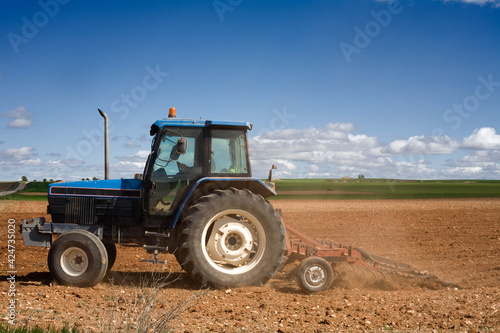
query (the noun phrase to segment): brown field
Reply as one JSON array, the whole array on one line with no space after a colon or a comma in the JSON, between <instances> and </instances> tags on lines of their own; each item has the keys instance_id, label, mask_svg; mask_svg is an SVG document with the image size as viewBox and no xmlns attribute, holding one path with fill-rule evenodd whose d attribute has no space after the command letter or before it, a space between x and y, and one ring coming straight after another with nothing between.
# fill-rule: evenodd
<instances>
[{"instance_id":1,"label":"brown field","mask_svg":"<svg viewBox=\"0 0 500 333\"><path fill-rule=\"evenodd\" d=\"M405 262L436 275L442 280L459 287L424 288L413 285L380 284L364 286L346 283L315 295L304 294L289 275L290 267L279 273L263 287L240 288L229 290L200 290L179 267L172 255L163 255L168 264L154 266L139 261L148 255L142 249L119 247L117 262L105 280L95 287L85 289L61 286L52 283L46 261L48 249L25 247L19 233L16 238L15 260L16 278L16 323L56 327L77 325L82 331L118 331L137 326L147 329L146 324L159 323L161 315L168 314L174 318L165 318L174 332L275 332L402 331L500 332L500 198L490 199L384 200L276 200L271 203L283 211L285 222L311 236L332 239L347 244L354 244L373 254ZM18 226L21 220L46 215L46 202L0 201L0 249L3 254L0 263L0 320L7 322L8 291L7 232L8 219L15 219ZM151 280L146 272L158 272ZM158 331L157 327L151 327L151 332Z\"/></svg>"}]
</instances>

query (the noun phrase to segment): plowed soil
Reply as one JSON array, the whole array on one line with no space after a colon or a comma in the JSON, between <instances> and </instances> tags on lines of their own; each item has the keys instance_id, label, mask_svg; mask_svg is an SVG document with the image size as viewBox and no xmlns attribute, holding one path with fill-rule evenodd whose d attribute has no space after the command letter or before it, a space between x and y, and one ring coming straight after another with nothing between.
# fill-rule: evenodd
<instances>
[{"instance_id":1,"label":"plowed soil","mask_svg":"<svg viewBox=\"0 0 500 333\"><path fill-rule=\"evenodd\" d=\"M46 202L0 201L0 250L2 254L0 265L0 319L7 323L10 286L15 287L17 301L15 322L20 326L26 324L47 327L77 326L81 331L130 331L141 330L160 331L163 325L176 332L323 332L354 331L455 332L500 332L500 199L443 199L439 200L276 200L271 203L282 210L285 222L308 235L355 245L372 254L404 262L435 275L448 284L442 285L423 284L411 281L403 284L387 280L367 279L337 283L329 290L310 295L301 291L290 272L293 266L287 267L264 286L221 290L206 290L193 283L171 255L161 255L168 263L155 265L139 261L148 256L142 249L119 246L116 264L103 282L92 288L79 288L60 286L53 282L47 268L47 248L24 247L21 234L16 235L14 267L9 267L7 247L8 219L15 219L17 228L22 220L46 215ZM7 279L15 268L15 283L11 284Z\"/></svg>"}]
</instances>

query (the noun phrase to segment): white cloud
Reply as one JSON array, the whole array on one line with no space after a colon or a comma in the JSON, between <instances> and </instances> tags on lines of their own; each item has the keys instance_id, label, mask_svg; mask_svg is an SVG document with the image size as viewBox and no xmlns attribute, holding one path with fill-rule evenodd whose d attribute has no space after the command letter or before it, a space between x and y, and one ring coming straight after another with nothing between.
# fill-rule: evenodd
<instances>
[{"instance_id":1,"label":"white cloud","mask_svg":"<svg viewBox=\"0 0 500 333\"><path fill-rule=\"evenodd\" d=\"M500 162L500 150L478 150L459 159L458 161L461 162L466 163L487 162Z\"/></svg>"},{"instance_id":2,"label":"white cloud","mask_svg":"<svg viewBox=\"0 0 500 333\"><path fill-rule=\"evenodd\" d=\"M33 159L35 158L30 158L32 159L27 159L22 161L22 165L25 166L42 166L44 165L44 161L39 158Z\"/></svg>"},{"instance_id":3,"label":"white cloud","mask_svg":"<svg viewBox=\"0 0 500 333\"><path fill-rule=\"evenodd\" d=\"M68 167L72 168L77 167L81 167L85 165L86 164L85 162L81 160L71 159L67 159L63 160L51 160L44 162L48 168L61 168Z\"/></svg>"},{"instance_id":4,"label":"white cloud","mask_svg":"<svg viewBox=\"0 0 500 333\"><path fill-rule=\"evenodd\" d=\"M83 160L70 159L62 160L56 159L46 160L39 158L35 148L27 146L25 147L0 150L0 170L2 170L3 175L7 180L20 179L21 175L26 175L30 179L44 178L51 179L74 179L73 175L82 169L83 173L91 171L93 166L88 166ZM53 157L58 154L44 154ZM10 175L17 175L15 176L8 176Z\"/></svg>"},{"instance_id":5,"label":"white cloud","mask_svg":"<svg viewBox=\"0 0 500 333\"><path fill-rule=\"evenodd\" d=\"M454 178L498 178L500 175L500 150L478 150L473 152L455 160L448 159L444 166L443 173L447 175L447 177Z\"/></svg>"},{"instance_id":6,"label":"white cloud","mask_svg":"<svg viewBox=\"0 0 500 333\"><path fill-rule=\"evenodd\" d=\"M150 151L144 150L140 150L133 154L124 156L119 156L115 157L120 161L125 162L140 162L145 163L150 153Z\"/></svg>"},{"instance_id":7,"label":"white cloud","mask_svg":"<svg viewBox=\"0 0 500 333\"><path fill-rule=\"evenodd\" d=\"M441 0L444 2L457 2L465 4L476 5L482 6L486 5L490 5L495 8L496 8L500 7L500 0ZM377 2L383 3L387 3L394 2L394 0L374 0Z\"/></svg>"},{"instance_id":8,"label":"white cloud","mask_svg":"<svg viewBox=\"0 0 500 333\"><path fill-rule=\"evenodd\" d=\"M478 166L472 166L470 167L458 167L446 169L442 170L442 174L445 178L452 179L468 179L497 178L500 174L500 169L497 168L496 171L492 170L486 170L482 167Z\"/></svg>"},{"instance_id":9,"label":"white cloud","mask_svg":"<svg viewBox=\"0 0 500 333\"><path fill-rule=\"evenodd\" d=\"M34 147L26 146L26 147L7 149L0 151L0 160L5 161L18 161L26 159L35 155L35 149Z\"/></svg>"},{"instance_id":10,"label":"white cloud","mask_svg":"<svg viewBox=\"0 0 500 333\"><path fill-rule=\"evenodd\" d=\"M267 173L271 164L277 164L279 169L274 172L278 178L293 177L297 178L320 177L338 177L346 175L356 176L361 173L369 173L380 168L388 168L392 170L391 177L395 177L394 172L397 172L397 168L391 159L377 154L373 154L373 151L379 150L383 147L376 137L372 137L362 134L352 134L356 127L351 123L330 123L321 128L293 129L279 130L251 138L250 143L254 174L258 176ZM293 168L287 166L284 161L294 161Z\"/></svg>"},{"instance_id":11,"label":"white cloud","mask_svg":"<svg viewBox=\"0 0 500 333\"><path fill-rule=\"evenodd\" d=\"M460 2L460 3L476 5L482 6L491 4L494 8L496 8L500 7L500 0L444 0L444 2Z\"/></svg>"},{"instance_id":12,"label":"white cloud","mask_svg":"<svg viewBox=\"0 0 500 333\"><path fill-rule=\"evenodd\" d=\"M140 147L140 146L136 144L136 143L132 141L129 141L124 144L124 146L125 148L130 149L135 149Z\"/></svg>"},{"instance_id":13,"label":"white cloud","mask_svg":"<svg viewBox=\"0 0 500 333\"><path fill-rule=\"evenodd\" d=\"M142 172L144 170L145 162L141 162L123 161L119 161L115 166L113 171L116 172L125 172L129 174L129 176L134 174L138 172Z\"/></svg>"},{"instance_id":14,"label":"white cloud","mask_svg":"<svg viewBox=\"0 0 500 333\"><path fill-rule=\"evenodd\" d=\"M293 163L287 160L283 160L279 159L275 161L275 165L276 165L282 169L287 170L296 170L297 168L297 166Z\"/></svg>"},{"instance_id":15,"label":"white cloud","mask_svg":"<svg viewBox=\"0 0 500 333\"><path fill-rule=\"evenodd\" d=\"M36 153L34 147L23 147L19 148L5 149L0 152L0 169L5 170L17 170L30 167L37 167L44 166L44 163L42 159L36 157Z\"/></svg>"},{"instance_id":16,"label":"white cloud","mask_svg":"<svg viewBox=\"0 0 500 333\"><path fill-rule=\"evenodd\" d=\"M500 149L500 135L496 134L496 129L488 127L482 127L484 128L477 129L469 136L465 138L462 143L462 147L466 149Z\"/></svg>"},{"instance_id":17,"label":"white cloud","mask_svg":"<svg viewBox=\"0 0 500 333\"><path fill-rule=\"evenodd\" d=\"M0 117L5 118L10 118L10 121L7 127L16 129L23 128L28 128L32 126L32 120L31 118L34 113L32 112L27 112L24 106L20 106L16 108L8 111L0 113Z\"/></svg>"},{"instance_id":18,"label":"white cloud","mask_svg":"<svg viewBox=\"0 0 500 333\"><path fill-rule=\"evenodd\" d=\"M459 143L455 140L447 136L443 136L439 137L435 136L423 136L415 136L405 140L397 140L392 142L385 148L381 149L381 153L401 155L406 154L422 154L426 155L439 154L448 154L454 151L459 147Z\"/></svg>"},{"instance_id":19,"label":"white cloud","mask_svg":"<svg viewBox=\"0 0 500 333\"><path fill-rule=\"evenodd\" d=\"M140 150L133 154L122 156L117 156L118 162L115 164L110 165L110 172L120 177L127 178L133 178L135 173L142 173L144 170L145 164L150 153L150 151L144 150Z\"/></svg>"},{"instance_id":20,"label":"white cloud","mask_svg":"<svg viewBox=\"0 0 500 333\"><path fill-rule=\"evenodd\" d=\"M448 177L463 177L467 174L484 178L497 177L497 165L492 161L500 159L500 154L493 149L500 151L500 137L493 128L478 128L469 136L460 140L446 136L434 136L422 135L394 141L386 145L382 144L377 138L362 134L354 134L350 132L355 130L354 124L349 123L328 124L322 128L294 129L280 130L263 134L250 139L250 145L254 175L265 178L271 165L279 160L281 164L275 172L279 178L292 177L296 178L329 176L334 177L348 176L355 177L360 173L368 177L419 179L438 179ZM474 153L457 160L449 161L442 165L432 165L433 155L448 155L466 149L475 149ZM287 167L285 161L293 162L294 168ZM472 164L473 160L481 160L481 164ZM485 149L489 154L482 154L480 149ZM450 169L449 173L444 172L445 167ZM478 174L478 167L483 171Z\"/></svg>"},{"instance_id":21,"label":"white cloud","mask_svg":"<svg viewBox=\"0 0 500 333\"><path fill-rule=\"evenodd\" d=\"M310 172L300 177L303 178L332 178L339 177L337 176L339 175L328 172L321 173L319 172Z\"/></svg>"},{"instance_id":22,"label":"white cloud","mask_svg":"<svg viewBox=\"0 0 500 333\"><path fill-rule=\"evenodd\" d=\"M281 158L303 160L314 162L310 159L319 159L323 163L335 157L332 152L339 151L344 152L346 151L351 152L376 147L380 145L377 138L364 135L355 135L349 132L354 130L354 125L350 123L330 123L320 129L310 128L301 130L297 129L288 129L269 132L259 136L250 139L250 143L252 150L252 155L254 159L266 158L271 155L275 158Z\"/></svg>"}]
</instances>

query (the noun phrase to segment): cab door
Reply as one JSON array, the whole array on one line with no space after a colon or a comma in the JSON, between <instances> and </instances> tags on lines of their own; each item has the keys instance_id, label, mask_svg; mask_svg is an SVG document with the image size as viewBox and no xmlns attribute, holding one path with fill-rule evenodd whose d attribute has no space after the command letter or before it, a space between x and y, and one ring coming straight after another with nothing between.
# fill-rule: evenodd
<instances>
[{"instance_id":1,"label":"cab door","mask_svg":"<svg viewBox=\"0 0 500 333\"><path fill-rule=\"evenodd\" d=\"M177 128L175 129L168 129L157 135L160 135L153 148L154 155L152 157L149 168L149 181L150 185L147 206L148 214L152 216L167 216L172 215L177 205L183 199L183 195L193 182L201 176L202 172L202 129L189 129ZM187 140L187 146L184 152L179 153L178 144L180 138Z\"/></svg>"}]
</instances>

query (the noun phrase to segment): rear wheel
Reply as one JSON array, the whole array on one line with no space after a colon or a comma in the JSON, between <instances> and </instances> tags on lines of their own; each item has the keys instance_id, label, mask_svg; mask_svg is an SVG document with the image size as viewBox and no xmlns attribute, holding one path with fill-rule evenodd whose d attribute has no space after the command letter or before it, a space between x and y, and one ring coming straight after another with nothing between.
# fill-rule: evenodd
<instances>
[{"instance_id":1,"label":"rear wheel","mask_svg":"<svg viewBox=\"0 0 500 333\"><path fill-rule=\"evenodd\" d=\"M116 244L113 242L105 242L103 243L107 253L108 257L108 263L107 272L109 272L113 266L116 260L117 255L117 251Z\"/></svg>"},{"instance_id":2,"label":"rear wheel","mask_svg":"<svg viewBox=\"0 0 500 333\"><path fill-rule=\"evenodd\" d=\"M333 270L329 262L322 258L316 257L311 257L304 260L299 267L298 280L300 287L305 291L309 293L317 292L329 289L333 281L333 277L334 275Z\"/></svg>"},{"instance_id":3,"label":"rear wheel","mask_svg":"<svg viewBox=\"0 0 500 333\"><path fill-rule=\"evenodd\" d=\"M259 195L254 194L247 190L230 189L217 191L201 198L189 210L183 222L179 240L179 253L178 257L184 268L192 277L196 281L204 285L209 285L218 288L251 285L263 285L275 274L282 262L286 246L285 241L285 230L280 217L269 202Z\"/></svg>"},{"instance_id":4,"label":"rear wheel","mask_svg":"<svg viewBox=\"0 0 500 333\"><path fill-rule=\"evenodd\" d=\"M63 234L56 239L49 251L48 258L48 264L49 270L54 279L60 284L79 287L90 287L95 285L101 281L105 274L108 266L108 257L105 246L98 237L88 231L80 230L72 230Z\"/></svg>"}]
</instances>

